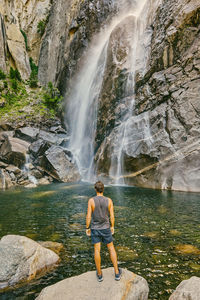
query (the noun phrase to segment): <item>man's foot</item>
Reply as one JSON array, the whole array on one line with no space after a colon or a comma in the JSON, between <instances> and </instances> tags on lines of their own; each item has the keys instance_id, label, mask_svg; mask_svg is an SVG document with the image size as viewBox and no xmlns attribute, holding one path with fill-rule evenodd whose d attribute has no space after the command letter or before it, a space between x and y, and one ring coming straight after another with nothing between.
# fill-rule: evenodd
<instances>
[{"instance_id":1,"label":"man's foot","mask_svg":"<svg viewBox=\"0 0 200 300\"><path fill-rule=\"evenodd\" d=\"M115 280L118 281L121 279L122 271L121 267L120 269L119 267L119 272L117 275L115 272Z\"/></svg>"},{"instance_id":2,"label":"man's foot","mask_svg":"<svg viewBox=\"0 0 200 300\"><path fill-rule=\"evenodd\" d=\"M98 275L97 271L96 274L96 275L98 282L102 282L103 280L103 275L101 274L102 275Z\"/></svg>"}]
</instances>

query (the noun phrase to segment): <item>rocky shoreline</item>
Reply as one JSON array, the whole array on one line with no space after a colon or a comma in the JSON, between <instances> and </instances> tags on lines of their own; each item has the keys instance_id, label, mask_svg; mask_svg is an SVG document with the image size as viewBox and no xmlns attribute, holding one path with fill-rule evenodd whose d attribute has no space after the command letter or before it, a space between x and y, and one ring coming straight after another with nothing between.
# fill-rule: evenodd
<instances>
[{"instance_id":1,"label":"rocky shoreline","mask_svg":"<svg viewBox=\"0 0 200 300\"><path fill-rule=\"evenodd\" d=\"M42 123L39 122L37 127L31 125L27 122L22 122L16 125L10 122L8 123L0 124L0 189L7 189L16 186L34 187L41 184L48 184L54 181L63 182L75 182L80 180L80 175L70 152L65 147L67 140L67 131L63 127L59 118L46 120Z\"/></svg>"}]
</instances>

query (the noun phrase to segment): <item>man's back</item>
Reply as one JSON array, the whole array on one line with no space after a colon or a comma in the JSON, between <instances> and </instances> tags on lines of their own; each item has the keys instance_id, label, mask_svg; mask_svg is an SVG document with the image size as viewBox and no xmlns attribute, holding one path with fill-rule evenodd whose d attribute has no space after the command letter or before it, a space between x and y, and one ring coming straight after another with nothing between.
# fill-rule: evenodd
<instances>
[{"instance_id":1,"label":"man's back","mask_svg":"<svg viewBox=\"0 0 200 300\"><path fill-rule=\"evenodd\" d=\"M95 196L97 197L93 197L94 203L94 209L92 213L92 217L91 226L92 229L105 229L110 228L109 217L109 210L108 208L109 204L109 200L107 197L101 196Z\"/></svg>"}]
</instances>

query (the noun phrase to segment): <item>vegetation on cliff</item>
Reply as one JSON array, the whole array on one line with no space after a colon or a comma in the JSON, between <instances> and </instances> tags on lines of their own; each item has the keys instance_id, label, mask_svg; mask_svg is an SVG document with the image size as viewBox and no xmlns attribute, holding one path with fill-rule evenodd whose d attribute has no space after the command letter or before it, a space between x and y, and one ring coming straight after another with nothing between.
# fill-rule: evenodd
<instances>
[{"instance_id":1,"label":"vegetation on cliff","mask_svg":"<svg viewBox=\"0 0 200 300\"><path fill-rule=\"evenodd\" d=\"M22 81L20 74L17 70L10 68L10 72L8 76L0 69L0 117L1 121L9 121L15 119L21 120L26 119L30 119L29 120L42 117L54 117L59 114L60 110L62 97L60 95L59 91L54 87L52 83L49 83L47 88L38 86L37 79L37 67L31 60L32 68L32 72L29 81Z\"/></svg>"}]
</instances>

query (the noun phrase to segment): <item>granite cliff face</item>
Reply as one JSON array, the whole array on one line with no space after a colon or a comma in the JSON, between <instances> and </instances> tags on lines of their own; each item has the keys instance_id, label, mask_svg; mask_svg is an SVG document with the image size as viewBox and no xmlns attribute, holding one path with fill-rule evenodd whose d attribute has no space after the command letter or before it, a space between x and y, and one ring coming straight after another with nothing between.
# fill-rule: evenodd
<instances>
[{"instance_id":1,"label":"granite cliff face","mask_svg":"<svg viewBox=\"0 0 200 300\"><path fill-rule=\"evenodd\" d=\"M199 33L200 19L199 15L200 5L198 1L163 1L156 13L156 17L151 25L152 31L151 44L145 72L136 72L135 93L135 99L132 111L132 116L127 120L123 129L119 131L119 124L110 133L100 137L103 141L96 155L97 169L98 174L109 174L112 163L111 157L115 156L115 166L120 152L115 153L115 149L121 148L121 174L120 179L124 179L125 183L139 186L187 191L199 191L200 168L198 163L200 152L200 144L199 93L200 75L199 68L200 56ZM107 118L107 112L113 108L111 106L105 110L105 122L109 122L114 116L116 119L116 113L112 113L110 118ZM104 112L102 111L100 122L104 123ZM116 167L112 175L117 173ZM119 110L122 104L120 100Z\"/></svg>"},{"instance_id":2,"label":"granite cliff face","mask_svg":"<svg viewBox=\"0 0 200 300\"><path fill-rule=\"evenodd\" d=\"M37 26L40 21L45 20L49 13L51 5L50 0L39 1L37 0L26 1L12 0L10 1L6 0L2 0L0 4L0 42L1 40L0 49L0 68L6 71L7 67L11 66L18 69L23 79L28 79L31 71L29 61L30 56L37 65L39 55L41 40L41 35L37 32L38 30Z\"/></svg>"},{"instance_id":3,"label":"granite cliff face","mask_svg":"<svg viewBox=\"0 0 200 300\"><path fill-rule=\"evenodd\" d=\"M104 48L104 58L105 64L102 76L102 84L95 97L98 103L95 124L96 133L93 137L92 146L94 150L94 169L98 177L108 178L108 181L153 188L189 191L199 191L200 168L198 162L200 154L200 105L200 41L199 37L200 21L200 4L198 0L123 1L74 0L45 1L9 1L4 0L0 6L0 66L4 71L9 57L25 78L29 77L30 71L28 56L39 62L39 80L44 86L51 80L66 96L66 111L69 107L69 97L71 89L77 86L78 75L87 76L92 45L98 44L99 32L103 30L107 34L110 29L110 34ZM49 14L47 26L42 39L38 36L37 25L39 20L43 19ZM20 29L26 33L28 38L29 54L26 48L25 41ZM135 12L138 3L145 5L139 14ZM95 81L91 84L95 91ZM72 114L71 119L75 118Z\"/></svg>"}]
</instances>

